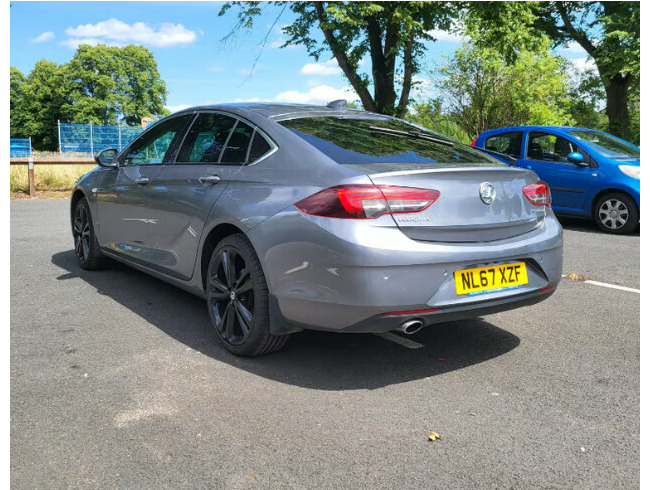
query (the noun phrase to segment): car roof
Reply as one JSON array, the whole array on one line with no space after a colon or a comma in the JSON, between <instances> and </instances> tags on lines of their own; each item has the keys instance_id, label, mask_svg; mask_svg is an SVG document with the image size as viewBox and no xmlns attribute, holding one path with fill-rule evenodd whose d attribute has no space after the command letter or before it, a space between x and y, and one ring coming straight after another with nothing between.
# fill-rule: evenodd
<instances>
[{"instance_id":1,"label":"car roof","mask_svg":"<svg viewBox=\"0 0 650 490\"><path fill-rule=\"evenodd\" d=\"M480 136L509 131L537 130L542 131L558 131L562 132L573 131L599 131L594 129L588 128L565 126L553 126L531 125L522 125L518 126L514 126L497 128L489 130L482 132Z\"/></svg>"},{"instance_id":2,"label":"car roof","mask_svg":"<svg viewBox=\"0 0 650 490\"><path fill-rule=\"evenodd\" d=\"M270 119L277 120L293 119L303 117L330 116L381 119L391 119L391 117L367 111L347 108L343 109L339 109L316 105L304 104L274 103L254 102L243 102L239 103L228 103L209 105L197 106L185 109L176 113L177 114L202 110L222 110L243 115L247 112L252 112Z\"/></svg>"}]
</instances>

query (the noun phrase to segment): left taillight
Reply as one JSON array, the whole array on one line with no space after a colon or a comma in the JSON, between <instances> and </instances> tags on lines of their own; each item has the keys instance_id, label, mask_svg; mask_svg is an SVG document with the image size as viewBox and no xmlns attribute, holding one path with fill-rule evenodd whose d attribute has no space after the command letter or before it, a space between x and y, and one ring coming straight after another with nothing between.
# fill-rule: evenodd
<instances>
[{"instance_id":1,"label":"left taillight","mask_svg":"<svg viewBox=\"0 0 650 490\"><path fill-rule=\"evenodd\" d=\"M302 212L306 214L333 218L354 219L374 219L389 213L394 214L415 213L423 211L436 201L440 195L439 191L435 190L396 186L378 186L365 184L335 186L316 193L296 203L295 206Z\"/></svg>"},{"instance_id":2,"label":"left taillight","mask_svg":"<svg viewBox=\"0 0 650 490\"><path fill-rule=\"evenodd\" d=\"M528 185L523 187L522 191L524 195L533 205L538 206L544 206L551 207L551 195L550 190L548 186L544 181L538 181L533 184Z\"/></svg>"}]
</instances>

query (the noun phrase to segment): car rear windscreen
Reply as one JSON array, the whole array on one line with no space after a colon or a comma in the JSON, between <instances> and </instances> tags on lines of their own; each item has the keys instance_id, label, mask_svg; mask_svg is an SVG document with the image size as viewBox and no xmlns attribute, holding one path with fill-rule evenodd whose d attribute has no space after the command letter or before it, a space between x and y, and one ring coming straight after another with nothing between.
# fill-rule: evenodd
<instances>
[{"instance_id":1,"label":"car rear windscreen","mask_svg":"<svg viewBox=\"0 0 650 490\"><path fill-rule=\"evenodd\" d=\"M466 163L503 165L499 161L465 144L452 140L447 137L398 120L380 119L362 119L327 117L307 117L280 121L279 123L289 129L317 149L340 164L402 163L406 164L447 163Z\"/></svg>"}]
</instances>

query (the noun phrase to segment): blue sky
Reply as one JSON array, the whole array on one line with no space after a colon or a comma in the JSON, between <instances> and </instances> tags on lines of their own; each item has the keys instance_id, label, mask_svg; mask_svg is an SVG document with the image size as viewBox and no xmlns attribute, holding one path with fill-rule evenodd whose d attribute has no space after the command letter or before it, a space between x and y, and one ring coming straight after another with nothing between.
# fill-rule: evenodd
<instances>
[{"instance_id":1,"label":"blue sky","mask_svg":"<svg viewBox=\"0 0 650 490\"><path fill-rule=\"evenodd\" d=\"M242 31L228 43L220 42L235 24L234 11L219 18L220 2L35 2L13 1L10 10L10 63L27 75L39 59L65 63L72 57L79 43L122 45L133 43L147 46L154 54L161 75L168 85L167 106L173 111L190 105L247 100L255 100L312 103L323 103L338 98L356 99L336 64L325 55L318 64L308 56L303 47L279 48L283 40L280 27L292 22L293 15L288 8L278 20L275 29L271 28L279 13L279 8L270 8L259 18L252 30ZM430 44L424 63L425 67L432 68L443 62L443 54L452 54L462 40L448 33L437 33L438 42ZM586 52L575 46L560 52L580 65L585 63ZM432 88L424 86L414 96L425 97L433 93ZM270 28L270 34L262 51L260 44Z\"/></svg>"}]
</instances>

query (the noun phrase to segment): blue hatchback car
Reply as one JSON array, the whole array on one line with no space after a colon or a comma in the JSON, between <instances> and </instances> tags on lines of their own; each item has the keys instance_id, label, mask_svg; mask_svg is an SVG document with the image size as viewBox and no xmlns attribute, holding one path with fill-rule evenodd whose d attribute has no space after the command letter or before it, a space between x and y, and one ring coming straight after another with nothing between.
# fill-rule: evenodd
<instances>
[{"instance_id":1,"label":"blue hatchback car","mask_svg":"<svg viewBox=\"0 0 650 490\"><path fill-rule=\"evenodd\" d=\"M639 225L640 207L640 149L628 142L604 132L583 128L546 126L516 126L491 130L482 133L472 145L508 155L516 160L515 166L531 169L550 187L552 196L552 209L558 214L592 218L606 232L624 234L635 231ZM505 157L500 159L509 163Z\"/></svg>"}]
</instances>

